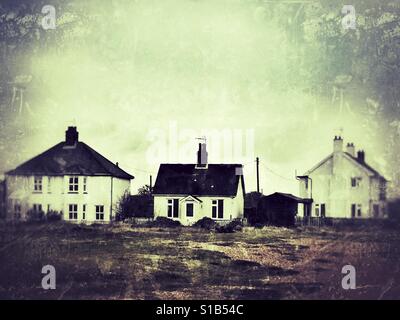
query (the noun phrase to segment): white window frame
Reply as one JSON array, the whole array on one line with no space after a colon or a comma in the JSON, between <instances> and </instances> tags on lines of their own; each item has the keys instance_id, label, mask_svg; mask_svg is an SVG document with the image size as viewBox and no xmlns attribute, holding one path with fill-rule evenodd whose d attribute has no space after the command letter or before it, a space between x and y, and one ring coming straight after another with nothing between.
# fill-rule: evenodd
<instances>
[{"instance_id":1,"label":"white window frame","mask_svg":"<svg viewBox=\"0 0 400 320\"><path fill-rule=\"evenodd\" d=\"M68 179L68 192L71 193L78 193L79 191L79 176L70 176Z\"/></svg>"},{"instance_id":2,"label":"white window frame","mask_svg":"<svg viewBox=\"0 0 400 320\"><path fill-rule=\"evenodd\" d=\"M86 220L86 213L87 205L85 204L83 204L82 209L82 220Z\"/></svg>"},{"instance_id":3,"label":"white window frame","mask_svg":"<svg viewBox=\"0 0 400 320\"><path fill-rule=\"evenodd\" d=\"M47 180L47 192L50 193L51 193L51 177L49 176Z\"/></svg>"},{"instance_id":4,"label":"white window frame","mask_svg":"<svg viewBox=\"0 0 400 320\"><path fill-rule=\"evenodd\" d=\"M34 176L34 192L42 192L43 188L43 177L41 176Z\"/></svg>"},{"instance_id":5,"label":"white window frame","mask_svg":"<svg viewBox=\"0 0 400 320\"><path fill-rule=\"evenodd\" d=\"M211 206L211 215L212 219L217 219L222 220L224 219L224 215L225 207L224 199L212 199ZM220 216L219 207L219 201L222 201L222 209L223 207L222 213L222 217L218 217ZM213 210L215 207L216 217L213 217Z\"/></svg>"},{"instance_id":6,"label":"white window frame","mask_svg":"<svg viewBox=\"0 0 400 320\"><path fill-rule=\"evenodd\" d=\"M88 180L86 176L84 177L83 178L83 192L86 193L87 193L87 180Z\"/></svg>"},{"instance_id":7,"label":"white window frame","mask_svg":"<svg viewBox=\"0 0 400 320\"><path fill-rule=\"evenodd\" d=\"M96 217L95 215L96 221L104 221L104 205L95 205L95 211Z\"/></svg>"},{"instance_id":8,"label":"white window frame","mask_svg":"<svg viewBox=\"0 0 400 320\"><path fill-rule=\"evenodd\" d=\"M76 204L69 204L68 207L68 216L69 220L78 220L78 205Z\"/></svg>"},{"instance_id":9,"label":"white window frame","mask_svg":"<svg viewBox=\"0 0 400 320\"><path fill-rule=\"evenodd\" d=\"M171 199L167 199L167 217L173 219L178 219L180 215L179 204L179 199L175 198L169 198ZM178 204L177 205L176 207L177 209L175 210L175 207L174 203ZM175 211L176 211L177 211L177 216L174 216ZM170 208L171 210L171 215L170 212Z\"/></svg>"},{"instance_id":10,"label":"white window frame","mask_svg":"<svg viewBox=\"0 0 400 320\"><path fill-rule=\"evenodd\" d=\"M173 210L174 208L173 203L173 199L167 199L167 216L168 218L172 218L173 216Z\"/></svg>"}]
</instances>

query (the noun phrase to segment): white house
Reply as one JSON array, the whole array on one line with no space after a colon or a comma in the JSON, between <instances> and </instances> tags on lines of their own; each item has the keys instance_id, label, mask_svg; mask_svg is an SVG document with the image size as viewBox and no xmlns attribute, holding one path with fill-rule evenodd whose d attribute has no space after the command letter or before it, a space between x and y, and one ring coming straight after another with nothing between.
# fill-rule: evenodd
<instances>
[{"instance_id":1,"label":"white house","mask_svg":"<svg viewBox=\"0 0 400 320\"><path fill-rule=\"evenodd\" d=\"M161 164L158 172L157 177L153 191L154 199L154 217L167 217L175 220L179 220L183 225L191 225L204 217L208 217L218 221L225 221L243 217L244 209L244 182L241 164L207 164L207 156L206 145L200 142L199 147L197 164Z\"/></svg>"},{"instance_id":2,"label":"white house","mask_svg":"<svg viewBox=\"0 0 400 320\"><path fill-rule=\"evenodd\" d=\"M113 219L115 206L122 195L130 189L130 180L135 178L124 171L84 143L79 141L76 127L68 127L65 140L59 143L46 151L5 174L6 202L6 217L10 220L27 220L27 214L30 210L43 212L56 211L61 213L64 220L76 222L107 222Z\"/></svg>"},{"instance_id":3,"label":"white house","mask_svg":"<svg viewBox=\"0 0 400 320\"><path fill-rule=\"evenodd\" d=\"M365 151L359 151L355 155L355 147L353 143L348 143L345 152L343 149L343 139L339 136L335 136L333 143L333 152L308 171L302 176L298 177L300 181L300 196L303 198L309 198L313 200L312 205L308 206L304 206L304 216L321 216L337 218L379 218L385 216L386 191L386 186L387 182L385 178L369 165L365 162Z\"/></svg>"}]
</instances>

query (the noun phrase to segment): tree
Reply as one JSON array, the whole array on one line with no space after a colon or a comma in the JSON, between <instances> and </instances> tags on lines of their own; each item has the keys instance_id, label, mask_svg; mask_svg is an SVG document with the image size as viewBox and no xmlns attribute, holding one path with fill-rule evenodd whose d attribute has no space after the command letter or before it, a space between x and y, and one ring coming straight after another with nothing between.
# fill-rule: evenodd
<instances>
[{"instance_id":1,"label":"tree","mask_svg":"<svg viewBox=\"0 0 400 320\"><path fill-rule=\"evenodd\" d=\"M138 189L138 195L143 195L141 196L147 195L145 196L150 196L152 195L152 191L150 186L149 185L146 185L142 186L142 187Z\"/></svg>"},{"instance_id":2,"label":"tree","mask_svg":"<svg viewBox=\"0 0 400 320\"><path fill-rule=\"evenodd\" d=\"M124 193L119 200L116 206L116 221L122 221L129 218L140 217L146 217L148 218L153 216L153 198L149 191L149 187L146 185L139 189L139 194L135 195L131 195L127 192Z\"/></svg>"},{"instance_id":3,"label":"tree","mask_svg":"<svg viewBox=\"0 0 400 320\"><path fill-rule=\"evenodd\" d=\"M117 203L116 206L115 210L116 214L116 219L117 221L121 221L127 218L131 217L130 202L130 196L129 192L126 191L120 198Z\"/></svg>"}]
</instances>

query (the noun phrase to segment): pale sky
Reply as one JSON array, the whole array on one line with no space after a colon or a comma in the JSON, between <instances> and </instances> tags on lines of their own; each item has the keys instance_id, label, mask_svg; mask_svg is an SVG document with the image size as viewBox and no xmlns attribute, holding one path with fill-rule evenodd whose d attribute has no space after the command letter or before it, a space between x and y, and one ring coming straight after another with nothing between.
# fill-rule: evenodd
<instances>
[{"instance_id":1,"label":"pale sky","mask_svg":"<svg viewBox=\"0 0 400 320\"><path fill-rule=\"evenodd\" d=\"M152 172L154 182L159 163L196 162L198 136L207 135L209 163L243 163L247 191L255 190L255 157L260 156L261 189L266 194L276 191L297 193L297 182L294 178L296 169L300 175L331 152L333 136L341 131L346 142L354 142L357 148L366 150L366 160L381 170L387 170L383 152L380 119L373 128L363 121L362 110L364 106L348 100L350 107L340 110L337 100L333 104L329 97L315 96L298 87L289 85L288 79L306 72L302 66L289 63L295 53L302 56L279 24L278 19L266 19L265 9L255 1L169 1L121 1L119 6L116 1L99 8L94 4L87 4L85 9L93 18L63 33L55 33L54 45L39 53L28 50L21 54L21 72L32 73L33 79L29 105L13 125L22 129L21 148L17 153L3 150L3 170L8 170L64 139L64 133L68 125L77 125L80 139L136 177L132 185L133 193L149 180L148 176ZM59 29L77 18L58 11ZM250 131L253 136L247 150L240 151L240 139L244 140ZM225 133L226 141L215 139L215 129ZM212 153L211 146L220 144ZM231 148L229 135L234 141Z\"/></svg>"}]
</instances>

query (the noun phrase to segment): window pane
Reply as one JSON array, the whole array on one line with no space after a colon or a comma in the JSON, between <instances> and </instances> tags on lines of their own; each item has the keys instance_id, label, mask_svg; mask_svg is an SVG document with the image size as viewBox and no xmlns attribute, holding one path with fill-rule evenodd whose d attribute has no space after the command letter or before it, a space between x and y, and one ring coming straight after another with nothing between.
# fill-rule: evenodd
<instances>
[{"instance_id":1,"label":"window pane","mask_svg":"<svg viewBox=\"0 0 400 320\"><path fill-rule=\"evenodd\" d=\"M212 218L216 218L217 216L217 206L212 206Z\"/></svg>"},{"instance_id":2,"label":"window pane","mask_svg":"<svg viewBox=\"0 0 400 320\"><path fill-rule=\"evenodd\" d=\"M222 200L218 200L218 218L223 219L223 212L224 214L223 210L224 212L223 200L221 199Z\"/></svg>"},{"instance_id":3,"label":"window pane","mask_svg":"<svg viewBox=\"0 0 400 320\"><path fill-rule=\"evenodd\" d=\"M179 217L179 199L173 199L173 217L177 217L175 218Z\"/></svg>"},{"instance_id":4,"label":"window pane","mask_svg":"<svg viewBox=\"0 0 400 320\"><path fill-rule=\"evenodd\" d=\"M172 217L172 204L169 204L168 206L168 210L167 215L168 217Z\"/></svg>"}]
</instances>

